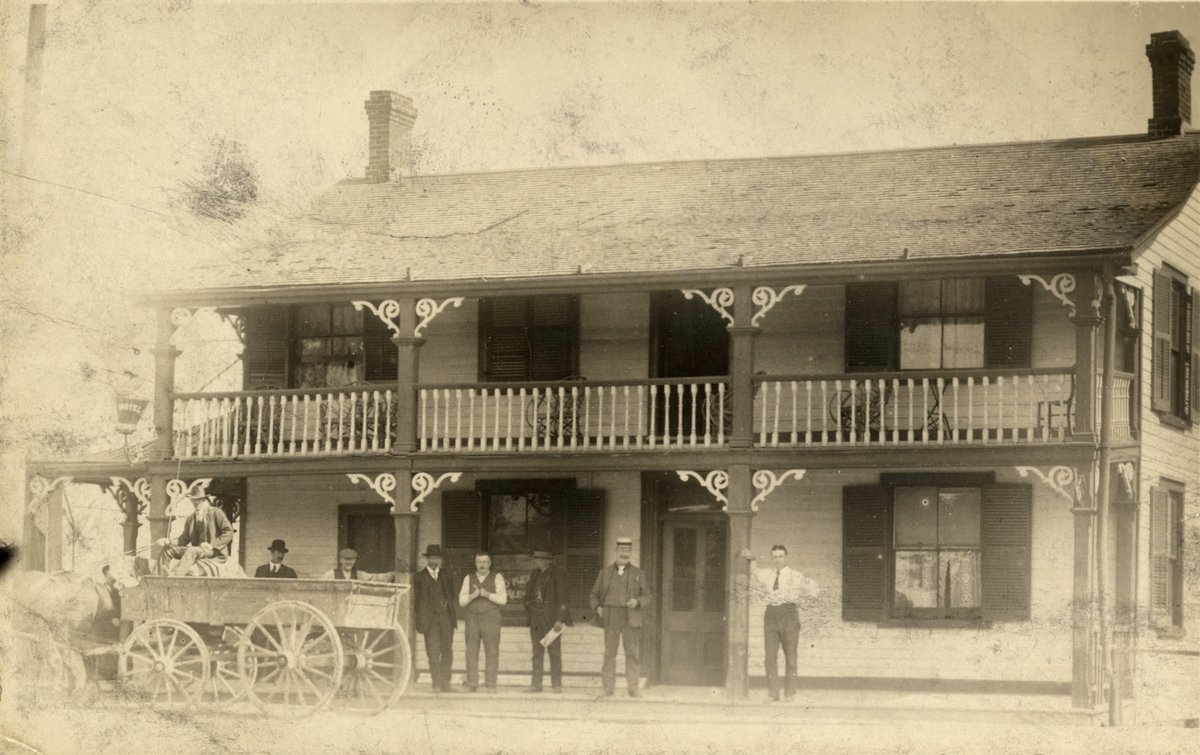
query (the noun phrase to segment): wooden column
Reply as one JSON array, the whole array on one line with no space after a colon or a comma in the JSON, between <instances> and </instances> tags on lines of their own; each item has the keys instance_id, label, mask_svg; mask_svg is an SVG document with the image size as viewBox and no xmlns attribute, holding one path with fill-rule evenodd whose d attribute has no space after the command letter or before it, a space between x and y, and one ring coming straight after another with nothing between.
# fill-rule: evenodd
<instances>
[{"instance_id":1,"label":"wooden column","mask_svg":"<svg viewBox=\"0 0 1200 755\"><path fill-rule=\"evenodd\" d=\"M1135 689L1134 680L1135 665L1133 661L1136 645L1136 558L1137 506L1123 503L1113 505L1112 509L1116 543L1115 566L1115 612L1114 631L1121 640L1114 648L1116 669L1119 673L1122 695L1132 697Z\"/></svg>"},{"instance_id":2,"label":"wooden column","mask_svg":"<svg viewBox=\"0 0 1200 755\"><path fill-rule=\"evenodd\" d=\"M63 483L58 486L50 493L46 502L47 510L46 553L46 570L51 572L63 569L63 498L65 485L70 483Z\"/></svg>"},{"instance_id":3,"label":"wooden column","mask_svg":"<svg viewBox=\"0 0 1200 755\"><path fill-rule=\"evenodd\" d=\"M726 686L733 698L745 698L748 694L749 613L750 609L749 563L739 554L750 546L753 514L750 504L754 494L751 482L751 471L748 464L736 464L729 468L729 485L727 491L729 523L729 537L727 558L728 568L727 618L728 646Z\"/></svg>"},{"instance_id":4,"label":"wooden column","mask_svg":"<svg viewBox=\"0 0 1200 755\"><path fill-rule=\"evenodd\" d=\"M402 297L397 300L401 308L396 320L401 334L392 339L398 351L397 434L392 449L396 454L409 454L417 451L419 360L420 348L426 341L413 335L416 324L415 301L414 297Z\"/></svg>"},{"instance_id":5,"label":"wooden column","mask_svg":"<svg viewBox=\"0 0 1200 755\"><path fill-rule=\"evenodd\" d=\"M758 327L751 324L753 314L752 287L747 284L734 288L734 324L728 327L730 335L730 369L732 412L732 425L729 441L731 449L749 449L753 446L754 356L754 340L759 331Z\"/></svg>"},{"instance_id":6,"label":"wooden column","mask_svg":"<svg viewBox=\"0 0 1200 755\"><path fill-rule=\"evenodd\" d=\"M1081 708L1093 706L1095 700L1094 689L1091 683L1092 657L1093 574L1095 546L1095 521L1097 512L1092 495L1090 478L1084 481L1085 500L1077 502L1072 511L1074 515L1074 558L1072 617L1072 706Z\"/></svg>"},{"instance_id":7,"label":"wooden column","mask_svg":"<svg viewBox=\"0 0 1200 755\"><path fill-rule=\"evenodd\" d=\"M152 351L155 357L155 380L153 410L153 416L156 438L152 446L151 457L159 460L173 458L173 396L175 388L175 362L181 352L172 345L171 340L175 328L171 320L171 309L165 308L157 311L156 318L156 344Z\"/></svg>"},{"instance_id":8,"label":"wooden column","mask_svg":"<svg viewBox=\"0 0 1200 755\"><path fill-rule=\"evenodd\" d=\"M1102 321L1098 309L1093 306L1099 294L1095 275L1090 271L1077 271L1075 275L1077 283L1074 295L1077 312L1072 320L1076 327L1074 421L1073 432L1077 435L1096 435L1098 427L1096 414L1097 378L1098 328Z\"/></svg>"},{"instance_id":9,"label":"wooden column","mask_svg":"<svg viewBox=\"0 0 1200 755\"><path fill-rule=\"evenodd\" d=\"M397 485L394 492L395 504L392 511L395 536L395 560L394 569L397 583L412 585L415 574L418 569L419 539L419 513L410 511L413 494L411 482L412 474L407 471L398 471L396 475ZM414 678L416 668L417 634L414 630L411 606L412 595L410 589L403 601L400 622L408 636L412 653Z\"/></svg>"},{"instance_id":10,"label":"wooden column","mask_svg":"<svg viewBox=\"0 0 1200 755\"><path fill-rule=\"evenodd\" d=\"M150 541L152 545L150 552L150 560L151 566L156 562L159 554L159 549L153 545L158 539L169 536L169 519L166 514L166 510L169 503L166 490L167 483L170 478L165 475L153 475L150 477L151 495L148 516L150 531Z\"/></svg>"},{"instance_id":11,"label":"wooden column","mask_svg":"<svg viewBox=\"0 0 1200 755\"><path fill-rule=\"evenodd\" d=\"M22 539L20 543L19 568L23 571L46 571L46 556L47 536L37 526L33 517L32 508L35 498L30 490L30 484L31 477L27 475L25 482L26 503L22 520Z\"/></svg>"}]
</instances>

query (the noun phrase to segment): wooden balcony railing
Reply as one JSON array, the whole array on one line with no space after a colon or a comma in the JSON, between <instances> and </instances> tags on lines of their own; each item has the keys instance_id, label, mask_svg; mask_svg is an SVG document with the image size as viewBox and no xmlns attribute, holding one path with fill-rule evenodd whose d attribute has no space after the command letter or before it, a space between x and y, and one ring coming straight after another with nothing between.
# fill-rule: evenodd
<instances>
[{"instance_id":1,"label":"wooden balcony railing","mask_svg":"<svg viewBox=\"0 0 1200 755\"><path fill-rule=\"evenodd\" d=\"M700 377L696 378L598 382L580 380L531 384L494 383L421 386L418 395L418 435L420 452L535 452L539 451L698 448L724 446L729 429L726 378Z\"/></svg>"},{"instance_id":2,"label":"wooden balcony railing","mask_svg":"<svg viewBox=\"0 0 1200 755\"><path fill-rule=\"evenodd\" d=\"M357 454L390 451L396 428L395 385L373 385L331 389L283 390L201 394L176 394L174 404L174 448L176 458L217 458Z\"/></svg>"},{"instance_id":3,"label":"wooden balcony railing","mask_svg":"<svg viewBox=\"0 0 1200 755\"><path fill-rule=\"evenodd\" d=\"M1113 385L1112 438L1117 441L1128 440L1135 437L1136 419L1133 413L1136 405L1134 374L1118 372L1114 376ZM1100 419L1102 396L1097 392L1095 416ZM1097 375L1098 386L1103 376Z\"/></svg>"},{"instance_id":4,"label":"wooden balcony railing","mask_svg":"<svg viewBox=\"0 0 1200 755\"><path fill-rule=\"evenodd\" d=\"M979 371L944 373L865 374L834 377L756 377L754 420L756 442L759 447L805 446L969 444L1047 442L1066 439L1073 422L1073 377L1069 369L1002 374Z\"/></svg>"}]
</instances>

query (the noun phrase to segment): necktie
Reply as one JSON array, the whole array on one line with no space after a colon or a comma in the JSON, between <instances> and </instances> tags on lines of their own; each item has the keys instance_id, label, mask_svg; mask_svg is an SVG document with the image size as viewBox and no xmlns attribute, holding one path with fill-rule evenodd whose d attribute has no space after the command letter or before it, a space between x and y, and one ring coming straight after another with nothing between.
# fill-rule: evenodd
<instances>
[{"instance_id":1,"label":"necktie","mask_svg":"<svg viewBox=\"0 0 1200 755\"><path fill-rule=\"evenodd\" d=\"M272 564L271 568L271 572L274 573L278 573L279 569L278 565L276 564Z\"/></svg>"},{"instance_id":2,"label":"necktie","mask_svg":"<svg viewBox=\"0 0 1200 755\"><path fill-rule=\"evenodd\" d=\"M774 583L772 588L775 592L779 590L779 583L781 570L777 570L775 577Z\"/></svg>"}]
</instances>

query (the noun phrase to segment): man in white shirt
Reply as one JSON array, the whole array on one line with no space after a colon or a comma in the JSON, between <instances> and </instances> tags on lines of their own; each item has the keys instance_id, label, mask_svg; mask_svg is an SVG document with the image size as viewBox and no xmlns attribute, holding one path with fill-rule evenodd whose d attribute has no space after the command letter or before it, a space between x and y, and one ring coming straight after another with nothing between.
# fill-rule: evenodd
<instances>
[{"instance_id":1,"label":"man in white shirt","mask_svg":"<svg viewBox=\"0 0 1200 755\"><path fill-rule=\"evenodd\" d=\"M383 582L395 582L395 572L372 573L363 571L357 568L358 555L357 551L351 548L343 548L338 555L338 565L333 569L326 571L321 578L328 580L353 580Z\"/></svg>"},{"instance_id":2,"label":"man in white shirt","mask_svg":"<svg viewBox=\"0 0 1200 755\"><path fill-rule=\"evenodd\" d=\"M475 556L475 571L465 577L459 595L459 605L465 609L467 687L469 692L476 692L478 688L478 658L481 641L484 647L486 666L485 684L487 692L496 693L497 687L501 615L500 606L507 604L507 591L504 578L500 573L491 571L491 559L488 553L480 553Z\"/></svg>"},{"instance_id":3,"label":"man in white shirt","mask_svg":"<svg viewBox=\"0 0 1200 755\"><path fill-rule=\"evenodd\" d=\"M784 545L774 545L771 549L772 568L752 570L753 581L767 603L764 616L765 654L765 667L771 700L780 701L780 688L777 665L779 648L783 649L785 660L784 698L788 701L793 701L797 668L797 650L800 624L798 606L801 601L815 597L818 592L816 584L788 566L788 552ZM740 554L753 565L757 560L755 555L747 548Z\"/></svg>"}]
</instances>

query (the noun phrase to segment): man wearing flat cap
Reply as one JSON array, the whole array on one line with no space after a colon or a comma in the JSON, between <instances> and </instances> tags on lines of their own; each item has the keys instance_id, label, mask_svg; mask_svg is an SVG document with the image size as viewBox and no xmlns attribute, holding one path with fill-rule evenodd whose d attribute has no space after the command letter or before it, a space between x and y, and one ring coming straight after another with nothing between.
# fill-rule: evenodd
<instances>
[{"instance_id":1,"label":"man wearing flat cap","mask_svg":"<svg viewBox=\"0 0 1200 755\"><path fill-rule=\"evenodd\" d=\"M255 574L255 578L286 578L295 579L299 577L293 569L283 564L284 557L288 550L283 539L275 539L267 548L271 555L269 563L261 565L257 568Z\"/></svg>"},{"instance_id":2,"label":"man wearing flat cap","mask_svg":"<svg viewBox=\"0 0 1200 755\"><path fill-rule=\"evenodd\" d=\"M345 548L338 552L338 566L324 573L321 578L342 580L346 579L381 582L394 582L394 572L372 573L357 569L358 552L351 548Z\"/></svg>"},{"instance_id":3,"label":"man wearing flat cap","mask_svg":"<svg viewBox=\"0 0 1200 755\"><path fill-rule=\"evenodd\" d=\"M644 573L630 562L633 543L631 538L621 537L616 541L616 561L601 570L591 591L590 606L604 626L605 638L605 650L602 671L603 693L601 699L613 696L615 687L616 653L619 645L623 646L628 693L629 697L640 697L639 685L641 628L643 624L643 612L651 604L653 597Z\"/></svg>"},{"instance_id":4,"label":"man wearing flat cap","mask_svg":"<svg viewBox=\"0 0 1200 755\"><path fill-rule=\"evenodd\" d=\"M553 692L562 693L562 680L561 637L556 637L546 645L541 644L543 639L551 629L560 632L571 622L565 587L561 573L553 563L553 552L535 549L531 554L536 566L527 583L524 603L529 620L532 649L532 680L527 692L538 693L543 692L544 657L548 651L550 659L550 670Z\"/></svg>"},{"instance_id":5,"label":"man wearing flat cap","mask_svg":"<svg viewBox=\"0 0 1200 755\"><path fill-rule=\"evenodd\" d=\"M173 542L168 538L160 538L156 543L163 547L162 554L177 560L171 570L171 576L188 576L199 559L208 559L222 563L226 560L225 548L232 542L233 528L223 511L213 506L211 497L203 493L193 493L188 496L195 509L187 518L180 534Z\"/></svg>"},{"instance_id":6,"label":"man wearing flat cap","mask_svg":"<svg viewBox=\"0 0 1200 755\"><path fill-rule=\"evenodd\" d=\"M433 692L451 692L450 680L453 657L453 638L457 623L457 599L452 577L443 566L443 553L440 544L430 544L423 555L427 565L413 577L413 601L414 623L417 632L423 635L429 666Z\"/></svg>"}]
</instances>

